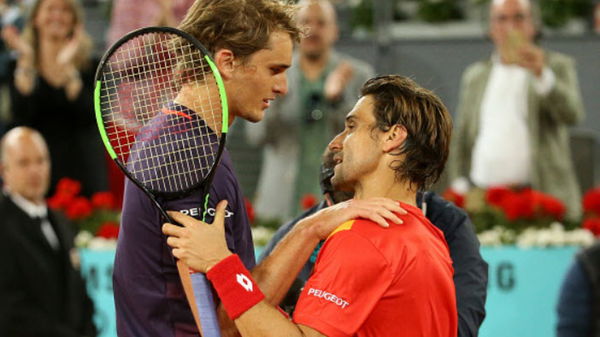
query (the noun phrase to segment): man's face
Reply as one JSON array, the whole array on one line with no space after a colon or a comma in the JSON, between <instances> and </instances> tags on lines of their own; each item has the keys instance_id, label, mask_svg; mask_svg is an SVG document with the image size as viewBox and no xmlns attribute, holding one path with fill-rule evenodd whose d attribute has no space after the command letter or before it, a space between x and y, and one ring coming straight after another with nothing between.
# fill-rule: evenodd
<instances>
[{"instance_id":1,"label":"man's face","mask_svg":"<svg viewBox=\"0 0 600 337\"><path fill-rule=\"evenodd\" d=\"M535 29L531 13L530 3L526 0L493 0L490 12L490 35L497 48L501 49L507 47L511 42L511 36L520 35L526 42L533 43L535 36Z\"/></svg>"},{"instance_id":2,"label":"man's face","mask_svg":"<svg viewBox=\"0 0 600 337\"><path fill-rule=\"evenodd\" d=\"M291 64L293 44L289 34L281 31L272 33L269 42L270 49L263 49L253 53L244 64L236 65L231 80L226 83L228 94L230 98L230 107L233 114L252 122L257 122L263 119L265 109L269 107L271 101L279 95L287 94L287 80L285 72Z\"/></svg>"},{"instance_id":3,"label":"man's face","mask_svg":"<svg viewBox=\"0 0 600 337\"><path fill-rule=\"evenodd\" d=\"M329 145L329 150L335 153L334 158L336 165L334 168L334 174L332 178L332 184L335 190L341 191L354 192L357 185L375 171L379 164L382 156L382 152L379 146L379 141L380 131L375 126L375 118L373 113L374 103L373 97L369 95L361 98L356 104L352 111L346 116L345 129L332 140Z\"/></svg>"},{"instance_id":4,"label":"man's face","mask_svg":"<svg viewBox=\"0 0 600 337\"><path fill-rule=\"evenodd\" d=\"M48 151L46 146L40 138L29 134L13 138L5 145L4 162L2 168L2 177L6 186L12 193L16 193L28 200L37 203L43 202L45 193L46 193L49 185L50 169L50 163Z\"/></svg>"},{"instance_id":5,"label":"man's face","mask_svg":"<svg viewBox=\"0 0 600 337\"><path fill-rule=\"evenodd\" d=\"M308 36L302 39L299 46L300 52L306 56L313 58L318 58L330 49L338 38L338 31L335 19L335 14L334 9L331 4L327 3L313 2L308 2L298 11L298 21L300 25L307 28Z\"/></svg>"}]
</instances>

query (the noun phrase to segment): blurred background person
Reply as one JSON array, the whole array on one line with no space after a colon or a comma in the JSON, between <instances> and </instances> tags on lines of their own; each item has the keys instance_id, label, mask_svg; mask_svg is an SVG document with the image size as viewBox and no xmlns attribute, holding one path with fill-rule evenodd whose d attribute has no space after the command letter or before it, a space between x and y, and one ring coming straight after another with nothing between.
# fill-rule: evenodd
<instances>
[{"instance_id":1,"label":"blurred background person","mask_svg":"<svg viewBox=\"0 0 600 337\"><path fill-rule=\"evenodd\" d=\"M328 0L301 0L298 20L301 26L306 27L306 35L302 39L293 60L292 67L287 71L289 89L288 94L272 102L262 123L246 124L246 135L249 142L258 145L264 145L262 165L258 182L255 203L256 214L264 218L285 220L300 210L299 200L306 194L320 195L319 178L319 170L322 150L337 133L342 130L346 113L350 111L358 96L360 86L374 74L372 67L366 63L335 51L333 46L338 37L335 8Z\"/></svg>"},{"instance_id":2,"label":"blurred background person","mask_svg":"<svg viewBox=\"0 0 600 337\"><path fill-rule=\"evenodd\" d=\"M0 39L0 136L5 132L5 126L10 122L10 104L9 83L12 77L9 70L11 58L11 52L2 39ZM19 1L0 0L0 31L6 26L13 26L19 29L23 28L23 22L22 9Z\"/></svg>"},{"instance_id":3,"label":"blurred background person","mask_svg":"<svg viewBox=\"0 0 600 337\"><path fill-rule=\"evenodd\" d=\"M2 34L5 41L18 54L12 82L12 115L14 124L30 126L40 131L49 144L50 154L54 167L51 178L51 186L54 186L60 177L68 177L78 180L82 183L84 194L105 190L107 185L106 164L102 144L97 132L93 107L93 77L95 68L90 56L92 49L91 39L84 29L83 12L77 0L39 0L33 4L22 35L20 35L15 27L4 27Z\"/></svg>"},{"instance_id":4,"label":"blurred background person","mask_svg":"<svg viewBox=\"0 0 600 337\"><path fill-rule=\"evenodd\" d=\"M600 332L600 325L598 312L598 308L600 304L600 242L597 242L593 245L583 249L576 255L574 260L567 272L563 281L560 291L557 308L558 320L556 328L556 337L578 337L597 336Z\"/></svg>"},{"instance_id":5,"label":"blurred background person","mask_svg":"<svg viewBox=\"0 0 600 337\"><path fill-rule=\"evenodd\" d=\"M79 261L77 253L73 246L73 233L63 217L48 209L44 196L49 186L50 160L47 146L42 136L35 130L25 127L18 127L7 132L0 142L0 172L4 183L0 201L0 234L3 240L0 250L0 336L47 337L96 336L96 329L92 321L93 305L86 292L85 284L79 273Z\"/></svg>"},{"instance_id":6,"label":"blurred background person","mask_svg":"<svg viewBox=\"0 0 600 337\"><path fill-rule=\"evenodd\" d=\"M185 15L190 6L193 4L194 0L113 0L112 5L112 13L110 22L110 26L107 32L106 45L110 46L127 33L136 29L148 26L169 26L173 27L178 25Z\"/></svg>"},{"instance_id":7,"label":"blurred background person","mask_svg":"<svg viewBox=\"0 0 600 337\"><path fill-rule=\"evenodd\" d=\"M559 198L567 207L567 218L577 219L580 214L580 192L573 167L569 145L569 127L576 124L584 118L584 111L574 62L571 58L562 54L541 49L535 42L539 29L537 11L528 0L492 0L490 8L489 33L495 47L491 58L471 65L463 74L456 123L457 127L453 139L449 172L451 181L455 189L464 191L465 181L483 188L502 185L518 188L528 186Z\"/></svg>"}]
</instances>

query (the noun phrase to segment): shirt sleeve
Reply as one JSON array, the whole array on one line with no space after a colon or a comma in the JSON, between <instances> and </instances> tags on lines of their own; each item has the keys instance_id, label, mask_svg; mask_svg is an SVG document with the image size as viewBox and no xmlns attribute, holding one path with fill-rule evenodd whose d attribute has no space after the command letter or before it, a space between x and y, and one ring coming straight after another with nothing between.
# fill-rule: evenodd
<instances>
[{"instance_id":1,"label":"shirt sleeve","mask_svg":"<svg viewBox=\"0 0 600 337\"><path fill-rule=\"evenodd\" d=\"M294 315L294 322L310 327L328 336L353 336L363 324L392 281L392 274L387 261L375 246L367 239L350 231L343 231L336 234L327 241L320 254L313 274L306 284L300 296Z\"/></svg>"}]
</instances>

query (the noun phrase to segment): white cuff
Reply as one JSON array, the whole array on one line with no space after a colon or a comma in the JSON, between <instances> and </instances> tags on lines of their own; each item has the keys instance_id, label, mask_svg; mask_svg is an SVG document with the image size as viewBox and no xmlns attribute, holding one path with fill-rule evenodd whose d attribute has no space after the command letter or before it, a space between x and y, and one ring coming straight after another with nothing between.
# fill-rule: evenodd
<instances>
[{"instance_id":1,"label":"white cuff","mask_svg":"<svg viewBox=\"0 0 600 337\"><path fill-rule=\"evenodd\" d=\"M534 79L534 86L537 93L542 96L546 96L553 88L555 84L556 80L555 75L551 69L546 66L543 69L542 74L540 78L536 77Z\"/></svg>"}]
</instances>

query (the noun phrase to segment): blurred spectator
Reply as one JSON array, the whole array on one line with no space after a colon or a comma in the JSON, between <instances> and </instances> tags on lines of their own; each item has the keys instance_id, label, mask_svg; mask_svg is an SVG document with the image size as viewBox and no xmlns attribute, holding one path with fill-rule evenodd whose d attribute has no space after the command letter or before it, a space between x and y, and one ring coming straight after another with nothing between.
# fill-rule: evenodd
<instances>
[{"instance_id":1,"label":"blurred spectator","mask_svg":"<svg viewBox=\"0 0 600 337\"><path fill-rule=\"evenodd\" d=\"M39 130L48 142L53 166L51 182L51 186L55 185L59 178L67 176L81 181L84 195L97 191L106 190L106 165L101 141L96 128L93 107L93 73L95 69L90 58L92 44L90 38L83 28L83 12L77 0L40 0L33 5L21 36L15 27L7 27L3 29L3 37L6 43L18 53L11 91L13 110L13 121L15 125L27 125Z\"/></svg>"},{"instance_id":2,"label":"blurred spectator","mask_svg":"<svg viewBox=\"0 0 600 337\"><path fill-rule=\"evenodd\" d=\"M12 76L9 71L9 67L11 55L10 51L2 40L0 38L0 135L4 134L5 127L10 119L10 101L8 84ZM15 26L21 29L23 25L23 20L21 8L18 2L7 0L0 0L0 31L6 26Z\"/></svg>"},{"instance_id":3,"label":"blurred spectator","mask_svg":"<svg viewBox=\"0 0 600 337\"><path fill-rule=\"evenodd\" d=\"M541 49L535 42L539 29L539 12L528 0L493 0L490 9L490 36L496 48L490 59L474 63L463 74L457 117L457 127L453 140L449 170L451 180L455 188L464 192L466 181L483 188L499 185L518 186L529 186L555 196L563 201L567 207L567 218L577 219L580 214L580 193L571 159L569 145L569 126L574 125L583 118L584 113L574 61L565 55Z\"/></svg>"},{"instance_id":4,"label":"blurred spectator","mask_svg":"<svg viewBox=\"0 0 600 337\"><path fill-rule=\"evenodd\" d=\"M589 247L584 249L578 253L572 265L565 276L560 292L557 309L558 316L557 331L556 337L578 337L597 336L600 332L600 317L598 314L598 308L600 304L600 241Z\"/></svg>"},{"instance_id":5,"label":"blurred spectator","mask_svg":"<svg viewBox=\"0 0 600 337\"><path fill-rule=\"evenodd\" d=\"M3 242L0 246L0 322L0 336L11 336L32 337L36 336L55 337L96 336L96 329L92 322L93 305L86 292L85 284L79 272L79 261L76 249L73 246L73 235L64 218L48 209L44 197L49 185L50 165L47 146L43 138L37 131L24 127L18 127L7 132L0 144L0 171L4 182L3 191L0 195L0 232Z\"/></svg>"},{"instance_id":6,"label":"blurred spectator","mask_svg":"<svg viewBox=\"0 0 600 337\"><path fill-rule=\"evenodd\" d=\"M272 107L265 112L264 123L246 124L247 139L253 144L264 145L263 162L257 188L255 204L257 214L262 217L286 219L300 210L300 199L307 194L320 195L319 172L322 150L337 133L342 130L345 116L352 108L358 96L360 86L374 74L370 65L346 55L338 54L332 47L338 37L335 8L328 0L304 0L300 2L301 9L298 14L299 23L307 28L307 34L300 43L298 52L294 57L292 66L288 71L289 94L272 102Z\"/></svg>"},{"instance_id":7,"label":"blurred spectator","mask_svg":"<svg viewBox=\"0 0 600 337\"><path fill-rule=\"evenodd\" d=\"M107 35L107 46L111 45L128 32L147 26L176 26L182 20L190 6L193 4L194 0L114 0L113 2L111 23Z\"/></svg>"}]
</instances>

